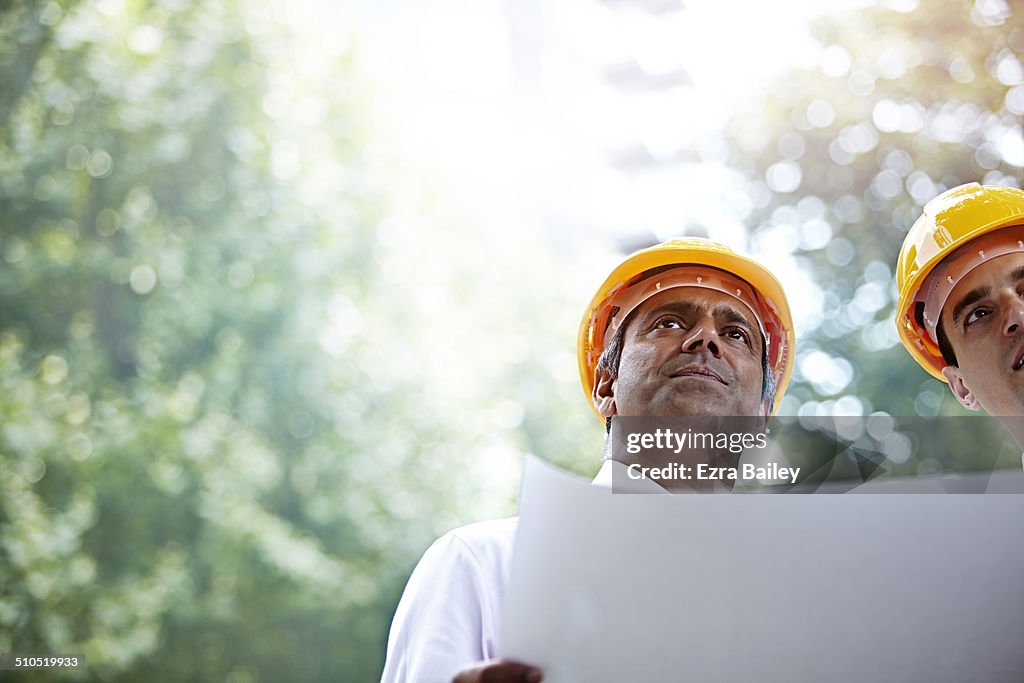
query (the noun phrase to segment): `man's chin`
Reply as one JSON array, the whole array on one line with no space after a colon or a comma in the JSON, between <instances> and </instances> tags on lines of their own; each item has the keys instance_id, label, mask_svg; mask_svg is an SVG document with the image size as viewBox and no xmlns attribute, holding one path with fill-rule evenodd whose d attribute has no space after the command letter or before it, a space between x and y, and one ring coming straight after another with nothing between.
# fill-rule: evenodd
<instances>
[{"instance_id":1,"label":"man's chin","mask_svg":"<svg viewBox=\"0 0 1024 683\"><path fill-rule=\"evenodd\" d=\"M731 405L711 404L706 403L692 403L652 406L642 415L648 417L665 417L669 418L680 417L755 417L760 414L757 408L751 409L745 409Z\"/></svg>"}]
</instances>

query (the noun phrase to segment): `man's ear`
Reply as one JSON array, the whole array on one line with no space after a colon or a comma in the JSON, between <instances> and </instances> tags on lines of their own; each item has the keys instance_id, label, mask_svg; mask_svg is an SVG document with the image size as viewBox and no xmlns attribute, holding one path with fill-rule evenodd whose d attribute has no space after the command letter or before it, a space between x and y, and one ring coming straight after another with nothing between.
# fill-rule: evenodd
<instances>
[{"instance_id":1,"label":"man's ear","mask_svg":"<svg viewBox=\"0 0 1024 683\"><path fill-rule=\"evenodd\" d=\"M959 402L966 408L973 411L978 411L981 407L977 398L965 383L963 375L957 366L946 366L942 371L943 376L947 379L950 389Z\"/></svg>"},{"instance_id":2,"label":"man's ear","mask_svg":"<svg viewBox=\"0 0 1024 683\"><path fill-rule=\"evenodd\" d=\"M614 396L615 380L607 368L598 368L595 372L595 380L593 392L593 402L597 410L602 417L609 418L617 414Z\"/></svg>"}]
</instances>

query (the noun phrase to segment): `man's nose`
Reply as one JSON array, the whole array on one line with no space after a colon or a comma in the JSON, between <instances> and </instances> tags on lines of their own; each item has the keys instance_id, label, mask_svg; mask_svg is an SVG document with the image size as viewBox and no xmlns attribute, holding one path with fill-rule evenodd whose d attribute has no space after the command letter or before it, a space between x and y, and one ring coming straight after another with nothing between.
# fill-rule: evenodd
<instances>
[{"instance_id":1,"label":"man's nose","mask_svg":"<svg viewBox=\"0 0 1024 683\"><path fill-rule=\"evenodd\" d=\"M1016 293L1007 296L1006 314L1003 323L1003 333L1007 336L1014 336L1020 334L1024 325L1024 298Z\"/></svg>"},{"instance_id":2,"label":"man's nose","mask_svg":"<svg viewBox=\"0 0 1024 683\"><path fill-rule=\"evenodd\" d=\"M682 344L682 349L686 352L694 353L705 347L716 358L721 358L721 351L714 328L705 324L698 324L687 337Z\"/></svg>"}]
</instances>

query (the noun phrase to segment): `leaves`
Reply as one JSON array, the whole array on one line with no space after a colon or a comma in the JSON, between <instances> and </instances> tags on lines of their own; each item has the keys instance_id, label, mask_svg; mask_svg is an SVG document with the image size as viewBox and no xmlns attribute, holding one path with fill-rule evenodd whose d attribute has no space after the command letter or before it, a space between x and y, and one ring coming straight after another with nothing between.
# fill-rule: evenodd
<instances>
[{"instance_id":1,"label":"leaves","mask_svg":"<svg viewBox=\"0 0 1024 683\"><path fill-rule=\"evenodd\" d=\"M85 678L187 680L363 680L378 675L389 619L411 563L435 535L484 511L511 513L514 480L495 481L483 492L471 461L514 426L469 425L457 414L475 388L440 407L431 398L459 365L455 356L433 365L430 379L407 370L423 362L412 330L427 328L427 307L408 310L410 298L424 296L416 281L388 284L383 261L411 256L405 248L383 249L378 230L392 213L388 173L366 167L363 95L346 50L323 50L334 62L315 66L281 10L242 3L126 3L18 4L0 12L0 33L15 40L41 41L38 52L4 53L2 107L11 121L0 155L0 416L0 650L85 653ZM442 280L431 296L444 300L452 290Z\"/></svg>"}]
</instances>

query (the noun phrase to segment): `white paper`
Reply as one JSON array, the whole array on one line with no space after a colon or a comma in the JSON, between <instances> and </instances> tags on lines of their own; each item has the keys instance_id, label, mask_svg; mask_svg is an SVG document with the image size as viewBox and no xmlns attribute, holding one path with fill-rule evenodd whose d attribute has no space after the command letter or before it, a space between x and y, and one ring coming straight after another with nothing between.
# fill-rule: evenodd
<instances>
[{"instance_id":1,"label":"white paper","mask_svg":"<svg viewBox=\"0 0 1024 683\"><path fill-rule=\"evenodd\" d=\"M949 681L1021 682L1024 668L1024 495L617 495L529 458L524 472L518 533L504 615L502 656L541 667L546 683L670 681Z\"/></svg>"}]
</instances>

